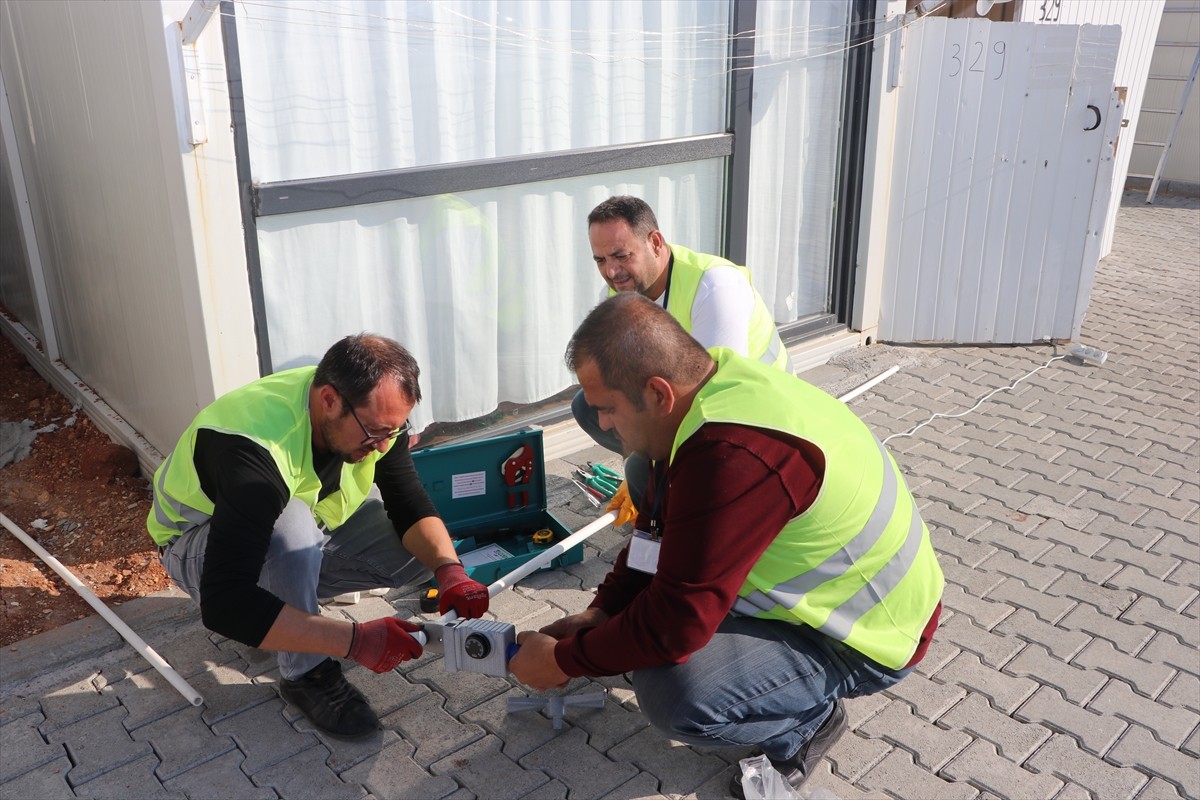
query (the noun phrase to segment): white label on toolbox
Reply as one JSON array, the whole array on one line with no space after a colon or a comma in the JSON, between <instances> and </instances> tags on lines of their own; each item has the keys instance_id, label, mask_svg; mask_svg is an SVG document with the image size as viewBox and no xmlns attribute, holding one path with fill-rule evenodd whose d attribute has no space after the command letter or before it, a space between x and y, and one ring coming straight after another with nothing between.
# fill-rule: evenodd
<instances>
[{"instance_id":1,"label":"white label on toolbox","mask_svg":"<svg viewBox=\"0 0 1200 800\"><path fill-rule=\"evenodd\" d=\"M472 568L486 564L514 557L511 553L497 545L490 545L458 556L464 568Z\"/></svg>"},{"instance_id":2,"label":"white label on toolbox","mask_svg":"<svg viewBox=\"0 0 1200 800\"><path fill-rule=\"evenodd\" d=\"M482 495L486 493L486 474L483 470L477 472L454 474L452 478L452 499Z\"/></svg>"}]
</instances>

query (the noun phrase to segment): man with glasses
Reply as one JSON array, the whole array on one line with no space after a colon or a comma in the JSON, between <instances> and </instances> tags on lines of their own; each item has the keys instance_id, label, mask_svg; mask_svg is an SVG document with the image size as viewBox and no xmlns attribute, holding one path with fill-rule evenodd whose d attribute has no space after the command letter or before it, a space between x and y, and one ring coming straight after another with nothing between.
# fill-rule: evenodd
<instances>
[{"instance_id":1,"label":"man with glasses","mask_svg":"<svg viewBox=\"0 0 1200 800\"><path fill-rule=\"evenodd\" d=\"M355 738L378 730L378 718L361 693L345 680L336 657L348 658L376 672L386 672L423 652L410 623L391 617L353 624L319 615L319 602L346 592L417 585L435 574L441 589L440 612L479 618L488 608L488 588L468 578L444 525L420 481L408 448L408 416L421 398L416 360L401 345L384 337L362 334L344 338L329 349L318 365L277 372L224 395L200 412L154 476L154 503L146 521L170 578L199 604L206 628L243 643L278 652L281 694L321 730L336 737Z\"/></svg>"}]
</instances>

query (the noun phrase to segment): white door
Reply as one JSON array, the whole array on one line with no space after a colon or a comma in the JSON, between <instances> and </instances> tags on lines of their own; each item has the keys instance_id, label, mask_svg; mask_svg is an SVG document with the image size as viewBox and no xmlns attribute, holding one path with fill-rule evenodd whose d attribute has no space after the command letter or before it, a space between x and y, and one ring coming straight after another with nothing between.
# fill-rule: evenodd
<instances>
[{"instance_id":1,"label":"white door","mask_svg":"<svg viewBox=\"0 0 1200 800\"><path fill-rule=\"evenodd\" d=\"M1110 195L1114 148L1122 114L1112 85L1121 29L1116 26L1054 26L926 17L908 28L902 58L888 244L879 330L880 340L897 342L1012 343L1073 339L1079 334L1099 254L1099 244Z\"/></svg>"}]
</instances>

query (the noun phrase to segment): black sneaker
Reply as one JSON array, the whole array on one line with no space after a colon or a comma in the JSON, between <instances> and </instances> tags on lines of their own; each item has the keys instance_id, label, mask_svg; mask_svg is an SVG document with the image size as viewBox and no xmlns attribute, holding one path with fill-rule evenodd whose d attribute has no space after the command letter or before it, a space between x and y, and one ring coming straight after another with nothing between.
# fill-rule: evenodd
<instances>
[{"instance_id":1,"label":"black sneaker","mask_svg":"<svg viewBox=\"0 0 1200 800\"><path fill-rule=\"evenodd\" d=\"M770 763L776 769L792 788L798 790L812 773L820 761L847 729L847 724L843 701L839 698L834 704L833 710L807 743L800 748L797 753L787 760L778 762L772 759ZM737 771L732 778L728 787L731 794L738 800L745 800L744 790L741 782L741 773Z\"/></svg>"},{"instance_id":2,"label":"black sneaker","mask_svg":"<svg viewBox=\"0 0 1200 800\"><path fill-rule=\"evenodd\" d=\"M332 736L342 738L358 738L366 736L378 730L379 720L363 695L344 678L340 663L329 657L296 680L280 679L280 693L285 700L297 707L316 728Z\"/></svg>"}]
</instances>

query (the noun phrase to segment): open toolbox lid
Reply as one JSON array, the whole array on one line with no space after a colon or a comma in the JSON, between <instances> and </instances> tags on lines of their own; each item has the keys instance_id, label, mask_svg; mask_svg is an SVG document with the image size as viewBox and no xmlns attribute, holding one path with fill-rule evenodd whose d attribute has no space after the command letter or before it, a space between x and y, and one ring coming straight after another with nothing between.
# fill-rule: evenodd
<instances>
[{"instance_id":1,"label":"open toolbox lid","mask_svg":"<svg viewBox=\"0 0 1200 800\"><path fill-rule=\"evenodd\" d=\"M488 584L539 555L546 543L539 545L531 534L538 530L550 530L553 543L569 537L571 531L546 508L546 487L541 430L532 428L484 440L414 450L412 454L419 476L449 530L469 576ZM543 570L580 562L583 556L582 542L543 566Z\"/></svg>"},{"instance_id":2,"label":"open toolbox lid","mask_svg":"<svg viewBox=\"0 0 1200 800\"><path fill-rule=\"evenodd\" d=\"M412 455L421 480L434 504L453 535L469 529L520 525L523 516L540 519L546 508L546 481L543 457L542 430L529 428L510 434L487 439L415 450Z\"/></svg>"}]
</instances>

